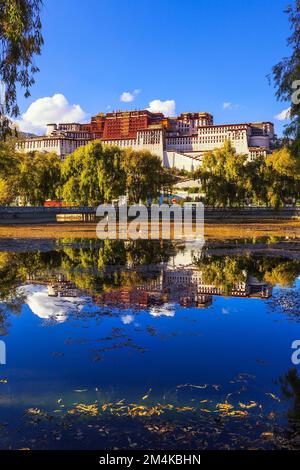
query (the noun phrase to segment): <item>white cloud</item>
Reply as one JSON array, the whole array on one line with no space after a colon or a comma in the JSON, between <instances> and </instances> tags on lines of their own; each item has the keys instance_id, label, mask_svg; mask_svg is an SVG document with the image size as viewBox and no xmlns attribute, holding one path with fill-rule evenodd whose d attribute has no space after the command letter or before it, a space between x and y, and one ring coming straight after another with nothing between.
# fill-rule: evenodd
<instances>
[{"instance_id":1,"label":"white cloud","mask_svg":"<svg viewBox=\"0 0 300 470\"><path fill-rule=\"evenodd\" d=\"M291 108L290 107L286 109L285 109L278 114L274 116L274 118L280 121L283 121L289 119L290 117Z\"/></svg>"},{"instance_id":2,"label":"white cloud","mask_svg":"<svg viewBox=\"0 0 300 470\"><path fill-rule=\"evenodd\" d=\"M69 315L75 312L81 312L85 307L90 311L97 311L97 308L93 303L87 304L90 299L87 297L79 297L75 298L71 297L66 297L62 298L49 296L47 287L40 285L28 285L20 288L20 292L26 295L26 302L33 314L43 319L51 319L60 323L66 321Z\"/></svg>"},{"instance_id":3,"label":"white cloud","mask_svg":"<svg viewBox=\"0 0 300 470\"><path fill-rule=\"evenodd\" d=\"M129 324L133 322L135 317L132 315L129 314L121 316L121 320L123 323L124 325Z\"/></svg>"},{"instance_id":4,"label":"white cloud","mask_svg":"<svg viewBox=\"0 0 300 470\"><path fill-rule=\"evenodd\" d=\"M158 317L162 316L173 317L175 316L175 308L174 304L166 304L162 306L154 306L149 309L149 313L151 316Z\"/></svg>"},{"instance_id":5,"label":"white cloud","mask_svg":"<svg viewBox=\"0 0 300 470\"><path fill-rule=\"evenodd\" d=\"M125 102L130 102L134 100L134 95L132 93L128 92L123 92L120 97L120 101Z\"/></svg>"},{"instance_id":6,"label":"white cloud","mask_svg":"<svg viewBox=\"0 0 300 470\"><path fill-rule=\"evenodd\" d=\"M237 109L239 108L239 104L234 104L231 102L223 102L223 106L222 104L223 109L230 110Z\"/></svg>"},{"instance_id":7,"label":"white cloud","mask_svg":"<svg viewBox=\"0 0 300 470\"><path fill-rule=\"evenodd\" d=\"M170 100L162 101L158 99L157 99L155 100L154 100L149 103L149 107L147 109L151 112L155 113L160 112L167 116L171 116L175 114L175 110L176 104L175 100Z\"/></svg>"},{"instance_id":8,"label":"white cloud","mask_svg":"<svg viewBox=\"0 0 300 470\"><path fill-rule=\"evenodd\" d=\"M36 133L41 133L45 132L47 123L72 122L80 122L87 117L87 113L83 111L80 105L70 104L63 94L56 94L51 97L46 97L38 99L31 104L20 120L16 121L21 131Z\"/></svg>"},{"instance_id":9,"label":"white cloud","mask_svg":"<svg viewBox=\"0 0 300 470\"><path fill-rule=\"evenodd\" d=\"M120 101L125 102L132 102L140 92L140 90L138 89L136 89L131 92L125 91L120 95Z\"/></svg>"}]
</instances>

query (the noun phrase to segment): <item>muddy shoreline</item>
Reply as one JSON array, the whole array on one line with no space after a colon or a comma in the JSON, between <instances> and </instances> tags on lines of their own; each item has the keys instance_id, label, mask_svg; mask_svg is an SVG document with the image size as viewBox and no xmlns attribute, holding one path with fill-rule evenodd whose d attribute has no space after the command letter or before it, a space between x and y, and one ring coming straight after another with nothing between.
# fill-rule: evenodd
<instances>
[{"instance_id":1,"label":"muddy shoreline","mask_svg":"<svg viewBox=\"0 0 300 470\"><path fill-rule=\"evenodd\" d=\"M287 237L290 239L300 239L300 220L289 220L287 221L268 221L243 223L221 222L209 222L205 224L205 238L208 240L239 239L256 239L262 237ZM97 223L76 222L66 222L42 224L0 225L0 240L5 238L50 239L80 238L93 239L97 239L96 228Z\"/></svg>"}]
</instances>

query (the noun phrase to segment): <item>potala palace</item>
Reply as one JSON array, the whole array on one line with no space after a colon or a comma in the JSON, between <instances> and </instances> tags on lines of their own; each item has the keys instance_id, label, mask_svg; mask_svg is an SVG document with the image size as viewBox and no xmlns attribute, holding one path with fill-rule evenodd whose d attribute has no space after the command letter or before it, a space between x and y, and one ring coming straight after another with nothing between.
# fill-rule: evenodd
<instances>
[{"instance_id":1,"label":"potala palace","mask_svg":"<svg viewBox=\"0 0 300 470\"><path fill-rule=\"evenodd\" d=\"M166 117L161 113L152 113L147 110L139 110L137 111L119 111L105 114L100 113L91 118L91 122L86 124L72 123L48 124L46 136L39 137L32 137L21 140L15 145L18 152L55 152L63 159L78 148L96 139L101 141L105 145L117 146L123 148L131 148L137 150L147 150L160 157L165 167L170 168L174 167L186 170L193 170L200 166L202 157L205 152L222 146L227 138L232 144L238 153L247 154L251 160L258 155L265 155L271 152L276 139L273 122L262 122L214 125L213 116L207 112L183 113L176 117Z\"/></svg>"}]
</instances>

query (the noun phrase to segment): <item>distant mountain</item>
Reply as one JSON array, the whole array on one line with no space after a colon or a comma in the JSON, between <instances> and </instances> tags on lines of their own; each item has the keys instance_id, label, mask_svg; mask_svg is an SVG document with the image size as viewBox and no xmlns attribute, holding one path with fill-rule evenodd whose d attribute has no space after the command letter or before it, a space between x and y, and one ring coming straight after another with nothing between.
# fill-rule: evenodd
<instances>
[{"instance_id":1,"label":"distant mountain","mask_svg":"<svg viewBox=\"0 0 300 470\"><path fill-rule=\"evenodd\" d=\"M17 139L28 138L39 137L36 134L25 132L18 131Z\"/></svg>"}]
</instances>

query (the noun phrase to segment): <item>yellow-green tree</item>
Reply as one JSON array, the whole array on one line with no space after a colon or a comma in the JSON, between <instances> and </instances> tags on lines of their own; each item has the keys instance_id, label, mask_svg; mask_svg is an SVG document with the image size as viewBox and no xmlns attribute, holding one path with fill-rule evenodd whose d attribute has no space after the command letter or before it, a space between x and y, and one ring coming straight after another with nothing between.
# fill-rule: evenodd
<instances>
[{"instance_id":1,"label":"yellow-green tree","mask_svg":"<svg viewBox=\"0 0 300 470\"><path fill-rule=\"evenodd\" d=\"M16 184L17 193L25 204L29 203L33 205L41 204L48 199L54 199L58 190L59 190L61 175L61 164L60 159L56 154L50 153L44 153L35 152L27 154L21 154L18 156L19 160L18 167L18 174Z\"/></svg>"},{"instance_id":2,"label":"yellow-green tree","mask_svg":"<svg viewBox=\"0 0 300 470\"><path fill-rule=\"evenodd\" d=\"M195 172L195 179L200 179L203 191L206 195L206 202L208 205L225 207L226 206L239 206L245 203L248 193L247 186L248 182L246 169L247 159L246 155L237 154L230 141L226 140L223 146L212 151L205 153L203 159L201 168Z\"/></svg>"},{"instance_id":3,"label":"yellow-green tree","mask_svg":"<svg viewBox=\"0 0 300 470\"><path fill-rule=\"evenodd\" d=\"M17 156L14 151L11 147L7 142L0 142L0 205L8 205L12 203L18 194L17 176L18 174L18 165L19 161Z\"/></svg>"},{"instance_id":4,"label":"yellow-green tree","mask_svg":"<svg viewBox=\"0 0 300 470\"><path fill-rule=\"evenodd\" d=\"M96 205L102 202L107 202L120 195L125 193L124 151L117 147L103 147L99 140L77 149L73 154L68 156L62 166L62 182L63 180L62 195L63 199L68 202L75 202L84 205Z\"/></svg>"},{"instance_id":5,"label":"yellow-green tree","mask_svg":"<svg viewBox=\"0 0 300 470\"><path fill-rule=\"evenodd\" d=\"M271 205L277 207L284 205L290 198L293 203L300 197L300 160L296 158L288 147L283 148L275 151L266 157L264 166L265 170L265 183L267 186L268 200Z\"/></svg>"},{"instance_id":6,"label":"yellow-green tree","mask_svg":"<svg viewBox=\"0 0 300 470\"><path fill-rule=\"evenodd\" d=\"M145 202L147 198L158 197L162 183L163 170L161 161L159 157L152 154L148 151L136 151L129 149L124 151L124 167L126 175L126 190L130 201L134 203L139 203L139 201Z\"/></svg>"},{"instance_id":7,"label":"yellow-green tree","mask_svg":"<svg viewBox=\"0 0 300 470\"><path fill-rule=\"evenodd\" d=\"M12 203L15 197L12 186L11 185L8 181L2 178L0 178L0 205L8 205Z\"/></svg>"},{"instance_id":8,"label":"yellow-green tree","mask_svg":"<svg viewBox=\"0 0 300 470\"><path fill-rule=\"evenodd\" d=\"M68 156L62 166L62 196L65 201L79 203L85 205L96 205L103 202L110 202L114 199L127 194L131 202L145 201L149 198L158 197L161 187L166 186L170 187L174 179L173 175L166 179L166 173L162 166L160 158L147 151L135 151L131 149L124 150L114 146L103 146L99 140L78 149L72 154Z\"/></svg>"}]
</instances>

